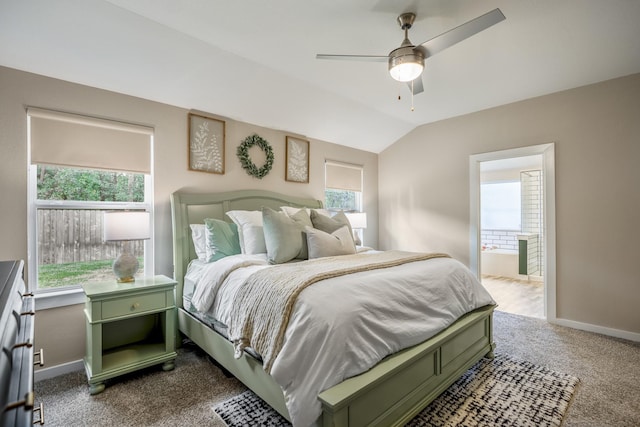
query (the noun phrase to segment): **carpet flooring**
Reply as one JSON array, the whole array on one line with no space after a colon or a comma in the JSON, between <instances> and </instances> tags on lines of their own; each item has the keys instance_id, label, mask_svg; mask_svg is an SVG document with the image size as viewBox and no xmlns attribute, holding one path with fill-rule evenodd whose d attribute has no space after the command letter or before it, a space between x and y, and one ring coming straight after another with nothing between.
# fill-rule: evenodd
<instances>
[{"instance_id":1,"label":"carpet flooring","mask_svg":"<svg viewBox=\"0 0 640 427\"><path fill-rule=\"evenodd\" d=\"M483 359L475 365L410 422L406 427L501 426L559 427L578 383L577 378L502 355L497 355L494 360ZM247 425L269 427L287 427L292 425L250 391L247 391L215 406L214 410L229 427L243 427Z\"/></svg>"},{"instance_id":2,"label":"carpet flooring","mask_svg":"<svg viewBox=\"0 0 640 427\"><path fill-rule=\"evenodd\" d=\"M45 421L47 426L200 426L225 427L224 422L214 415L212 409L215 405L243 392L247 389L235 378L228 378L195 346L182 346L179 351L175 370L167 372L155 367L108 381L104 393L90 397L84 372L78 371L35 383L36 402L43 402L45 407ZM497 345L496 352L581 379L564 419L563 427L640 426L640 343L632 342L548 324L546 321L497 311L494 317L494 338Z\"/></svg>"}]
</instances>

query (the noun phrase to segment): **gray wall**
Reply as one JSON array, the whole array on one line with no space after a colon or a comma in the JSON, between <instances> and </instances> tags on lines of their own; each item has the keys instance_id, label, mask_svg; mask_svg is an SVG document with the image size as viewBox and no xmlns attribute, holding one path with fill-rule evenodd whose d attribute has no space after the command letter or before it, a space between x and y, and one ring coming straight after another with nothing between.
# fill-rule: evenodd
<instances>
[{"instance_id":1,"label":"gray wall","mask_svg":"<svg viewBox=\"0 0 640 427\"><path fill-rule=\"evenodd\" d=\"M377 246L377 196L378 190L377 155L332 143L310 139L310 184L291 183L284 180L285 135L297 136L284 130L274 130L223 117L226 122L226 134L225 175L216 175L188 170L187 134L187 109L172 106L6 68L0 67L0 226L0 259L27 259L27 152L26 107L30 106L70 112L150 126L154 128L155 206L155 269L157 274L173 275L171 223L169 196L173 191L215 192L242 189L265 189L303 197L324 198L324 159L331 159L364 165L364 209L367 213L369 226L365 231L365 241L371 246ZM84 321L81 304L69 307L41 310L36 321L36 345L46 348L48 366L81 359L84 354ZM235 154L236 148L244 138L255 132L270 142L276 156L272 171L261 180L250 177L242 168ZM223 115L224 111L208 113Z\"/></svg>"},{"instance_id":2,"label":"gray wall","mask_svg":"<svg viewBox=\"0 0 640 427\"><path fill-rule=\"evenodd\" d=\"M640 334L640 276L637 271L640 236L638 224L640 208L640 73L630 76L528 100L422 126L411 132L379 155L380 249L398 248L408 250L444 251L469 264L469 155L513 148L555 142L556 180L557 318Z\"/></svg>"}]
</instances>

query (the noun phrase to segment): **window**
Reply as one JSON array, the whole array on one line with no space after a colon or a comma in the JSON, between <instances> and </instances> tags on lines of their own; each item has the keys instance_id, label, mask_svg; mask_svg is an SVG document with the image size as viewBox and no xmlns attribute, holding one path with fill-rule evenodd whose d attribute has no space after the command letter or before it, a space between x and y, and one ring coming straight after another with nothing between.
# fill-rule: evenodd
<instances>
[{"instance_id":1,"label":"window","mask_svg":"<svg viewBox=\"0 0 640 427\"><path fill-rule=\"evenodd\" d=\"M40 293L78 288L84 283L115 278L112 269L113 260L121 253L124 242L103 242L102 217L104 211L125 210L146 210L152 214L152 193L151 156L152 130L148 128L79 116L30 108L28 112L29 140L29 278L30 289ZM139 275L153 270L152 241L133 241L131 248L140 261Z\"/></svg>"},{"instance_id":2,"label":"window","mask_svg":"<svg viewBox=\"0 0 640 427\"><path fill-rule=\"evenodd\" d=\"M520 181L510 181L508 182L487 182L481 184L481 225L482 229L493 230L521 230L521 190Z\"/></svg>"},{"instance_id":3,"label":"window","mask_svg":"<svg viewBox=\"0 0 640 427\"><path fill-rule=\"evenodd\" d=\"M332 210L336 210L353 211L358 212L362 211L362 195L363 167L361 166L331 161L325 161L325 208Z\"/></svg>"}]
</instances>

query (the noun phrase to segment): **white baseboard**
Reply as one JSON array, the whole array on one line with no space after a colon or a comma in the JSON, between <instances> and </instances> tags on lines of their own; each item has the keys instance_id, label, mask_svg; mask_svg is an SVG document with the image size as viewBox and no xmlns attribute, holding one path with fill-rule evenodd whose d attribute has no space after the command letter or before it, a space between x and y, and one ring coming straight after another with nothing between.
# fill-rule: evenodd
<instances>
[{"instance_id":1,"label":"white baseboard","mask_svg":"<svg viewBox=\"0 0 640 427\"><path fill-rule=\"evenodd\" d=\"M620 338L636 342L640 342L640 333L633 332L616 329L585 323L564 319L555 318L551 323L572 328L601 334L613 337Z\"/></svg>"},{"instance_id":2,"label":"white baseboard","mask_svg":"<svg viewBox=\"0 0 640 427\"><path fill-rule=\"evenodd\" d=\"M84 365L83 360L77 360L46 368L40 369L35 371L34 376L34 380L35 382L59 376L71 372L80 371L84 369Z\"/></svg>"}]
</instances>

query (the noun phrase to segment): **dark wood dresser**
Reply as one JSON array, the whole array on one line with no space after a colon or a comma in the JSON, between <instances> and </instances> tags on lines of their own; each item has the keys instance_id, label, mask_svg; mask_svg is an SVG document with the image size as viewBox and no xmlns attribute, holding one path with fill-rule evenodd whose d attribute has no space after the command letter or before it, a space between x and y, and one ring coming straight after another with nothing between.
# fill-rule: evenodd
<instances>
[{"instance_id":1,"label":"dark wood dresser","mask_svg":"<svg viewBox=\"0 0 640 427\"><path fill-rule=\"evenodd\" d=\"M32 294L27 294L23 276L24 261L0 261L0 342L2 349L0 356L0 405L4 408L0 417L0 426L26 426L34 424L34 413L39 412L36 424L44 424L42 405L35 407L35 400L33 383L34 373L34 362L43 365L42 350L36 353L33 346L34 334L35 302Z\"/></svg>"}]
</instances>

